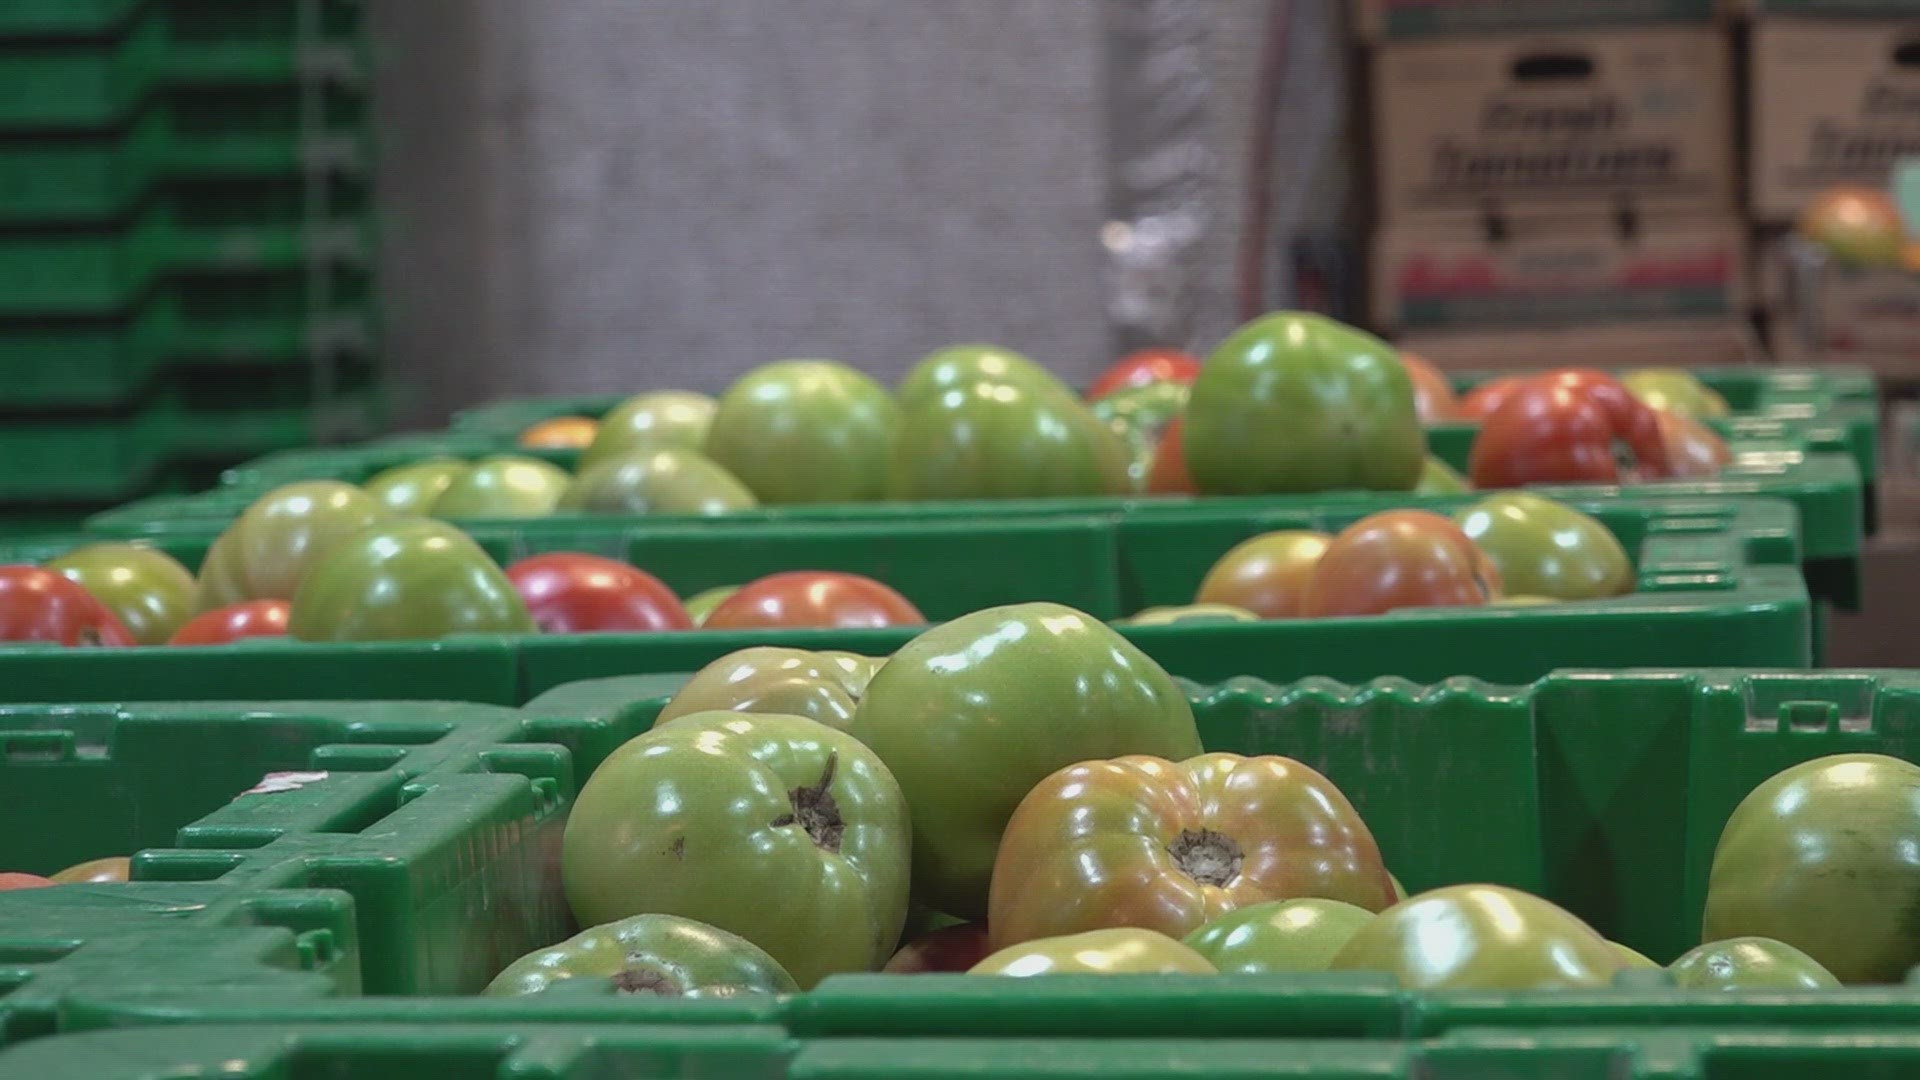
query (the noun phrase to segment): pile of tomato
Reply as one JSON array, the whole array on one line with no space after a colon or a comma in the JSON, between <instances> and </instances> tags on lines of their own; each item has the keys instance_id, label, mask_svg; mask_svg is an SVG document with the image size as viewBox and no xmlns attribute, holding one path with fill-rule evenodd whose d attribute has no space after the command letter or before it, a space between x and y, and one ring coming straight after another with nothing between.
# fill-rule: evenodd
<instances>
[{"instance_id":1,"label":"pile of tomato","mask_svg":"<svg viewBox=\"0 0 1920 1080\"><path fill-rule=\"evenodd\" d=\"M1107 626L1056 604L994 608L930 629L890 658L760 647L725 657L691 678L646 732L612 753L588 778L567 823L556 880L584 932L509 965L487 992L514 996L572 984L693 997L802 991L839 972L970 972L981 975L1363 971L1390 973L1409 989L1600 989L1625 970L1659 966L1551 902L1509 887L1464 882L1408 896L1387 866L1368 823L1334 782L1296 759L1204 752L1189 703L1170 676ZM1897 980L1920 956L1903 910L1880 899L1920 885L1898 839L1920 835L1920 768L1888 758L1855 754L1796 765L1755 790L1728 822L1712 867L1702 944L1667 967L1681 989L1807 989Z\"/></svg>"}]
</instances>

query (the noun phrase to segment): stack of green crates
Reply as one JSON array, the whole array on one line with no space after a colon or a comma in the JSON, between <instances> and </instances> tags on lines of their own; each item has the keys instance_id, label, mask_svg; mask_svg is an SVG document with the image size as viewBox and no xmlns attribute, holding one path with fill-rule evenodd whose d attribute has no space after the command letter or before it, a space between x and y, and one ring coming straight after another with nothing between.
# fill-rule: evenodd
<instances>
[{"instance_id":1,"label":"stack of green crates","mask_svg":"<svg viewBox=\"0 0 1920 1080\"><path fill-rule=\"evenodd\" d=\"M371 152L364 0L10 0L0 6L0 461L0 530L23 531L154 492L202 487L225 466L282 448L373 433L378 407L372 280Z\"/></svg>"}]
</instances>

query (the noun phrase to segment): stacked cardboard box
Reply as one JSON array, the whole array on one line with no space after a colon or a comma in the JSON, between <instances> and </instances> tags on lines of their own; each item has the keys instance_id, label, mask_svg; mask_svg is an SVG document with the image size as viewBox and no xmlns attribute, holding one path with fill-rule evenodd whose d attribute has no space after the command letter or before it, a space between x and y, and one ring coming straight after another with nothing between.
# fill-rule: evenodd
<instances>
[{"instance_id":1,"label":"stacked cardboard box","mask_svg":"<svg viewBox=\"0 0 1920 1080\"><path fill-rule=\"evenodd\" d=\"M1568 0L1364 0L1358 25L1375 36L1370 59L1377 226L1372 252L1371 317L1379 327L1440 355L1481 363L1482 354L1513 351L1507 332L1605 326L1616 345L1642 327L1673 362L1722 362L1745 347L1741 331L1749 301L1746 233L1739 210L1731 40L1703 0ZM1599 336L1574 333L1529 340L1593 341Z\"/></svg>"},{"instance_id":2,"label":"stacked cardboard box","mask_svg":"<svg viewBox=\"0 0 1920 1080\"><path fill-rule=\"evenodd\" d=\"M1754 222L1770 237L1764 249L1768 304L1776 314L1776 341L1783 351L1870 364L1884 374L1909 379L1920 375L1920 276L1898 267L1855 269L1809 261L1783 234L1810 200L1838 183L1888 188L1900 159L1920 155L1920 0L1763 0L1753 8L1750 74L1750 203Z\"/></svg>"}]
</instances>

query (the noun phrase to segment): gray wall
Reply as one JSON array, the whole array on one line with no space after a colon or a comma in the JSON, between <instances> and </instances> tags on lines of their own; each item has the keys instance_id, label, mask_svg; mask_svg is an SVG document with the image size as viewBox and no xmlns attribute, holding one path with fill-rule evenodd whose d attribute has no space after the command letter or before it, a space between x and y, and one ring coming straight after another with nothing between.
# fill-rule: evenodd
<instances>
[{"instance_id":1,"label":"gray wall","mask_svg":"<svg viewBox=\"0 0 1920 1080\"><path fill-rule=\"evenodd\" d=\"M1245 115L1264 0L390 0L378 5L391 349L397 376L426 390L426 415L502 394L679 386L715 390L754 364L797 355L839 358L891 379L933 347L985 339L1026 351L1079 381L1105 365L1116 345L1107 296L1114 280L1100 238L1113 196L1109 108L1111 5L1163 3L1205 13L1205 100L1191 125L1217 156L1204 197L1213 205L1191 263L1205 279L1198 320L1175 328L1185 336L1216 337L1226 319ZM1304 64L1298 78L1328 101L1329 75Z\"/></svg>"}]
</instances>

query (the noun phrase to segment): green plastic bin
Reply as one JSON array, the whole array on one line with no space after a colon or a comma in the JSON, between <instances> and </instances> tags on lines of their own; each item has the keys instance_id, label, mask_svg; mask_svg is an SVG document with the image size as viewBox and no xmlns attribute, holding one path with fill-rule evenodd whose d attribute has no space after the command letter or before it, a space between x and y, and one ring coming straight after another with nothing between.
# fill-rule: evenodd
<instances>
[{"instance_id":1,"label":"green plastic bin","mask_svg":"<svg viewBox=\"0 0 1920 1080\"><path fill-rule=\"evenodd\" d=\"M243 5L215 0L155 0L142 6L132 18L96 37L9 34L8 22L21 16L47 24L45 0L26 0L24 9L0 18L0 82L11 91L0 103L0 131L12 133L114 129L125 124L158 93L172 85L218 86L230 94L244 94L254 84L288 84L360 90L367 76L360 4L344 2L311 3L307 0L251 0ZM112 12L84 12L77 5L75 20ZM307 23L302 7L319 15Z\"/></svg>"},{"instance_id":2,"label":"green plastic bin","mask_svg":"<svg viewBox=\"0 0 1920 1080\"><path fill-rule=\"evenodd\" d=\"M1851 609L1858 606L1866 495L1856 462L1835 443L1820 443L1791 421L1743 420L1744 434L1732 443L1736 458L1725 474L1711 480L1610 487L1559 485L1537 489L1558 498L1585 501L1622 496L1667 496L1717 499L1753 495L1790 499L1800 511L1804 559L1813 596ZM87 531L114 536L204 535L219 530L257 497L274 486L304 479L336 479L359 484L384 469L439 454L477 458L484 451L466 436L443 439L397 437L367 446L281 454L230 471L222 488L199 497L126 507L88 520ZM1306 495L1190 500L1138 497L853 504L769 507L727 515L726 523L759 524L836 521L852 525L887 519L1007 520L1036 514L1095 513L1131 517L1197 513L1238 513L1251 520L1263 515L1296 513L1322 507L1382 509L1409 503L1402 493L1332 492ZM533 454L570 469L577 461L577 451L544 451ZM1468 443L1438 446L1456 467L1465 467ZM601 519L664 524L716 521L660 515L639 519Z\"/></svg>"},{"instance_id":3,"label":"green plastic bin","mask_svg":"<svg viewBox=\"0 0 1920 1080\"><path fill-rule=\"evenodd\" d=\"M1804 666L1813 661L1811 602L1800 570L1794 510L1778 500L1617 499L1574 502L1613 530L1636 560L1641 591L1610 600L1532 608L1428 609L1370 618L1126 627L1123 632L1176 674L1207 681L1248 673L1279 680L1319 675L1358 680L1389 674L1427 681L1462 673L1502 681L1529 681L1558 667L1654 664ZM653 571L681 595L782 570L810 568L862 572L890 582L936 620L1000 603L1045 600L1068 603L1104 620L1190 599L1208 567L1237 541L1274 528L1339 529L1382 506L1366 505L1277 505L1234 514L1065 515L980 521L952 518L738 527L712 522L638 526L582 518L475 528L475 538L502 564L542 552L574 550L621 558ZM694 670L723 654L758 643L888 653L920 632L911 627L873 630L698 631L644 634L490 636L346 646L247 641L212 653L168 648L93 650L0 647L0 680L17 697L48 701L87 700L103 685L136 688L145 699L266 696L439 698L515 704L560 683L615 674ZM213 539L158 537L158 546L196 567ZM37 542L0 553L3 561L41 561L72 545L70 539ZM1451 512L1471 497L1418 499L1417 505ZM220 678L203 675L217 654Z\"/></svg>"},{"instance_id":4,"label":"green plastic bin","mask_svg":"<svg viewBox=\"0 0 1920 1080\"><path fill-rule=\"evenodd\" d=\"M354 1027L405 1022L445 1032L470 1024L513 1035L544 1022L709 1028L775 1025L801 1054L907 1040L964 1039L982 1049L1004 1040L1074 1040L1083 1052L1136 1040L1190 1040L1194 1049L1228 1040L1365 1040L1382 1049L1505 1029L1505 1040L1614 1038L1673 1039L1709 1028L1738 1045L1818 1026L1831 1046L1872 1041L1876 1028L1902 1027L1909 1039L1920 1019L1920 985L1747 995L1680 993L1654 973L1628 973L1612 988L1588 991L1411 993L1376 975L994 979L959 976L840 976L793 998L698 1001L557 994L531 999L465 999L512 950L570 932L562 916L526 895L552 879L554 828L577 785L622 740L648 728L677 679L630 677L560 688L520 712L416 720L417 736L391 723L309 752L328 775L292 793L253 793L181 830L179 847L144 851L135 864L141 877L184 877L249 898L333 886L353 896L364 998L344 972L325 979L261 975L237 987L220 984L228 959L183 957L136 980L106 961L83 979L60 969L83 953L41 947L39 966L0 1001L0 1015L41 1034L129 1024L243 1023L276 1033L323 1026L347 1046ZM1830 753L1920 754L1920 672L1564 671L1521 688L1455 678L1424 687L1393 679L1352 687L1317 678L1279 687L1247 679L1189 691L1209 750L1289 754L1330 776L1366 818L1390 865L1412 890L1482 880L1531 890L1569 907L1611 937L1666 962L1695 942L1712 851L1725 821L1745 793L1783 767ZM69 904L119 909L114 928L167 921L165 910L109 903L163 886L143 884L0 895L0 950L20 920L58 921ZM333 824L317 833L274 833L273 822L311 828L323 805ZM57 768L45 753L9 759L12 772ZM57 992L40 993L25 1021L17 999L58 975ZM1268 1066L1310 1048L1267 1044ZM1657 1073L1694 1080L1742 1073ZM28 733L47 740L56 715Z\"/></svg>"},{"instance_id":5,"label":"green plastic bin","mask_svg":"<svg viewBox=\"0 0 1920 1080\"><path fill-rule=\"evenodd\" d=\"M174 1030L99 1032L44 1040L0 1054L0 1069L45 1080L179 1080L184 1077L274 1080L323 1076L375 1080L608 1080L613 1077L712 1080L1140 1080L1187 1076L1237 1080L1278 1077L1303 1080L1796 1080L1820 1075L1889 1080L1920 1070L1920 1035L1890 1027L1845 1032L1802 1027L1773 1034L1706 1029L1549 1032L1486 1030L1429 1040L1388 1042L1161 1039L852 1040L793 1043L775 1027L701 1027L541 1021L449 1024L369 1021L344 1025L202 1026Z\"/></svg>"},{"instance_id":6,"label":"green plastic bin","mask_svg":"<svg viewBox=\"0 0 1920 1080\"><path fill-rule=\"evenodd\" d=\"M383 415L383 397L366 372L344 377L342 386L323 402L312 399L309 374L295 370L272 377L203 377L188 385L167 386L145 405L133 412L0 418L0 458L10 466L0 481L0 504L103 501L133 497L148 491L167 470L184 465L222 463L274 448L309 444L327 436L373 430Z\"/></svg>"}]
</instances>

